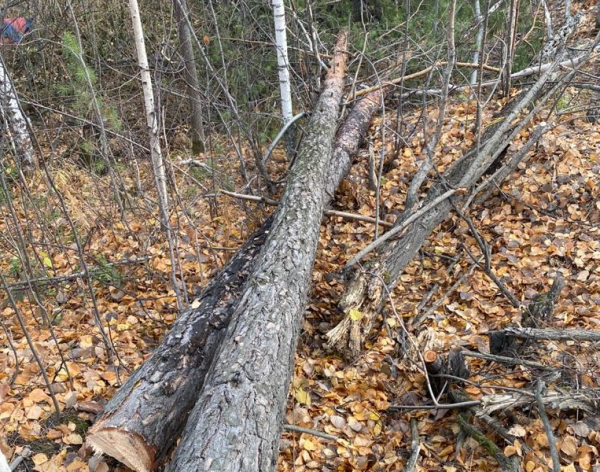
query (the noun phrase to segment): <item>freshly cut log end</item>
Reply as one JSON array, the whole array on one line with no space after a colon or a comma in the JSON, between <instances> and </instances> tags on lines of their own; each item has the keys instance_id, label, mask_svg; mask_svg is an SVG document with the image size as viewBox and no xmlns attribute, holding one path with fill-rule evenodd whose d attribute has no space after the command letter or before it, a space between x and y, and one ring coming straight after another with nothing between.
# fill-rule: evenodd
<instances>
[{"instance_id":1,"label":"freshly cut log end","mask_svg":"<svg viewBox=\"0 0 600 472\"><path fill-rule=\"evenodd\" d=\"M423 358L426 363L431 364L432 364L438 360L438 357L436 352L432 350L428 350L423 354Z\"/></svg>"},{"instance_id":2,"label":"freshly cut log end","mask_svg":"<svg viewBox=\"0 0 600 472\"><path fill-rule=\"evenodd\" d=\"M156 452L153 448L148 446L140 435L133 433L113 428L104 428L90 433L87 437L87 443L93 450L96 454L105 454L116 459L131 469L137 472L150 472L153 468Z\"/></svg>"}]
</instances>

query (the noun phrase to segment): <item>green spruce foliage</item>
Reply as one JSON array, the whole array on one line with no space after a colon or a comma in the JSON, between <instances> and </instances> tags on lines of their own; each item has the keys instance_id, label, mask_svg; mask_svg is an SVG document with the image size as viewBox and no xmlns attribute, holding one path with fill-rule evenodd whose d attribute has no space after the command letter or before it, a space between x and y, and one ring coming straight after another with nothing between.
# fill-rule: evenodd
<instances>
[{"instance_id":1,"label":"green spruce foliage","mask_svg":"<svg viewBox=\"0 0 600 472\"><path fill-rule=\"evenodd\" d=\"M68 31L64 31L62 38L62 52L67 80L58 86L60 94L64 96L72 114L81 118L83 122L82 131L82 137L79 146L80 160L94 172L101 173L106 172L106 160L100 157L98 151L98 141L99 137L97 127L101 122L105 129L117 131L121 128L121 122L115 108L107 103L99 92L97 75L94 70L87 64L80 44L75 35ZM95 103L101 115L97 116Z\"/></svg>"}]
</instances>

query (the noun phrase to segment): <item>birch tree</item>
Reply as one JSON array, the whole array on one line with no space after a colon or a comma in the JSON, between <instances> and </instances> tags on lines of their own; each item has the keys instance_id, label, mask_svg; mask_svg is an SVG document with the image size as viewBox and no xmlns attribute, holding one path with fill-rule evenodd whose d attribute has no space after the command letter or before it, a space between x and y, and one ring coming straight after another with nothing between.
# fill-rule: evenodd
<instances>
[{"instance_id":1,"label":"birch tree","mask_svg":"<svg viewBox=\"0 0 600 472\"><path fill-rule=\"evenodd\" d=\"M159 196L159 202L160 210L163 214L167 211L168 205L165 168L159 141L158 128L158 118L155 107L153 89L146 51L142 25L137 0L129 0L129 5L132 21L141 79L144 99L144 105L149 136L149 140L153 169L155 176L155 180Z\"/></svg>"},{"instance_id":2,"label":"birch tree","mask_svg":"<svg viewBox=\"0 0 600 472\"><path fill-rule=\"evenodd\" d=\"M0 55L0 107L3 119L6 125L15 157L16 161L23 171L30 171L34 169L36 165L36 160L31 138L29 132L29 126L27 120L20 106L17 94L12 81L6 69L3 58Z\"/></svg>"},{"instance_id":3,"label":"birch tree","mask_svg":"<svg viewBox=\"0 0 600 472\"><path fill-rule=\"evenodd\" d=\"M289 63L287 49L287 36L286 29L285 8L283 0L272 0L277 57L280 88L282 117L284 124L284 128L292 121L293 116L289 69ZM287 142L288 144L288 156L291 158L294 142L293 135L289 129Z\"/></svg>"},{"instance_id":4,"label":"birch tree","mask_svg":"<svg viewBox=\"0 0 600 472\"><path fill-rule=\"evenodd\" d=\"M169 220L169 208L166 178L165 166L160 147L159 136L158 115L155 106L153 89L146 51L142 25L137 0L129 0L129 5L133 28L142 84L146 117L149 136L150 151L155 183L157 190L159 211L161 215L161 222L165 231L169 245L170 255L172 266L172 276L173 288L177 296L178 309L183 310L183 300L176 279L175 271L177 267L175 256L175 247Z\"/></svg>"}]
</instances>

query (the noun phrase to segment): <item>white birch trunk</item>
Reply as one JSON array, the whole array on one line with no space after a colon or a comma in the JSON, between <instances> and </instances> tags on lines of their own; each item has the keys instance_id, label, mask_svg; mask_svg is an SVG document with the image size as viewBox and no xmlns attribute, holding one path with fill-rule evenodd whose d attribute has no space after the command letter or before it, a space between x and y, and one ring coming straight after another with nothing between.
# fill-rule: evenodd
<instances>
[{"instance_id":1,"label":"white birch trunk","mask_svg":"<svg viewBox=\"0 0 600 472\"><path fill-rule=\"evenodd\" d=\"M287 49L287 37L286 30L285 9L283 0L272 0L275 34L277 53L278 68L280 85L281 103L282 114L284 125L291 121L293 117L291 92L289 70L289 65Z\"/></svg>"},{"instance_id":2,"label":"white birch trunk","mask_svg":"<svg viewBox=\"0 0 600 472\"><path fill-rule=\"evenodd\" d=\"M16 92L11 79L6 69L3 59L0 56L0 107L2 110L2 114L6 121L7 127L10 134L10 140L14 150L16 160L23 171L30 171L34 169L36 165L36 160L31 138L29 134L29 129L27 119L22 112Z\"/></svg>"},{"instance_id":3,"label":"white birch trunk","mask_svg":"<svg viewBox=\"0 0 600 472\"><path fill-rule=\"evenodd\" d=\"M137 0L129 0L129 5L132 21L143 91L151 154L151 158L154 174L155 184L157 188L159 210L161 217L161 221L169 247L170 258L172 267L171 274L173 289L176 295L178 308L181 312L184 308L184 298L178 285L177 274L178 262L176 258L176 245L170 225L169 214L169 206L166 179L165 166L161 151L158 130L158 114L155 107L152 83L147 57L139 9Z\"/></svg>"},{"instance_id":4,"label":"white birch trunk","mask_svg":"<svg viewBox=\"0 0 600 472\"><path fill-rule=\"evenodd\" d=\"M475 64L479 64L479 54L483 40L483 35L485 27L484 24L484 19L482 16L481 11L480 0L474 0L475 18L478 25L478 30L476 38L475 50L473 54L472 62ZM478 68L476 68L472 71L470 83L474 89L477 83L478 72Z\"/></svg>"},{"instance_id":5,"label":"white birch trunk","mask_svg":"<svg viewBox=\"0 0 600 472\"><path fill-rule=\"evenodd\" d=\"M10 468L6 458L0 449L0 472L11 472L11 468Z\"/></svg>"},{"instance_id":6,"label":"white birch trunk","mask_svg":"<svg viewBox=\"0 0 600 472\"><path fill-rule=\"evenodd\" d=\"M159 207L165 222L168 226L168 203L165 168L159 141L158 128L158 116L155 108L153 90L151 77L149 69L139 9L137 0L129 0L129 5L132 21L142 85L147 123L150 143L151 157L159 199Z\"/></svg>"}]
</instances>

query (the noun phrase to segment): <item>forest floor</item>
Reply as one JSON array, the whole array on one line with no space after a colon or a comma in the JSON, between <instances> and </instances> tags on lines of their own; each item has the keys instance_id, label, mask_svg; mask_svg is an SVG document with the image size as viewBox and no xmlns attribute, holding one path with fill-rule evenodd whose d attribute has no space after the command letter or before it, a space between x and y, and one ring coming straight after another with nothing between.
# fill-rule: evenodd
<instances>
[{"instance_id":1,"label":"forest floor","mask_svg":"<svg viewBox=\"0 0 600 472\"><path fill-rule=\"evenodd\" d=\"M129 374L152 352L178 312L176 295L172 288L170 253L156 215L149 162L123 165L114 176L99 176L63 161L47 163L55 191L43 171L2 196L1 234L23 234L27 245L38 256L29 262L38 279L57 278L54 282L38 286L36 302L28 296L21 259L1 259L0 268L16 295L12 301L2 294L0 342L0 447L10 460L29 448L28 471L126 471L110 459L91 458L80 450L95 415ZM420 364L402 344L403 331L430 308L418 336L430 336L442 353L459 347L488 353L487 332L521 322L521 310L512 306L495 285L467 254L482 255L465 221L454 215L429 238L394 290L360 358L350 361L327 349L325 334L344 317L335 306L342 289L340 274L345 263L376 236L373 224L337 217L324 217L310 300L297 353L286 418L288 424L333 436L325 438L310 432L284 431L278 471L401 471L412 449L411 421L416 421L421 449L418 466L427 471L500 470L494 458L472 438L461 435L454 409L418 409L432 405ZM543 137L520 168L484 202L472 206L467 212L490 247L493 271L524 306L549 287L559 273L567 280L549 326L600 331L600 129L581 114L564 113L560 121ZM171 220L178 240L179 288L191 301L273 208L217 195L219 189L235 190L242 185L229 173L237 158L225 152L217 159L198 158L209 168L183 166L184 155L170 155L175 185ZM383 175L379 205L384 220L392 222L402 208L404 196L425 147L417 109L399 127L408 139L395 157L391 138L382 143L382 129L397 129L393 113L376 119L371 128L374 155L393 156L392 168ZM548 409L563 469L590 471L600 466L600 419L577 413ZM600 389L600 349L591 343L544 342L531 359L556 368L562 389ZM517 455L528 472L549 470L551 463L547 433L534 408L521 408L502 416L503 425L517 438L512 445L490 434L507 457ZM474 401L507 389L524 389L532 385L540 373L519 365L511 367L469 358L470 378L465 390ZM449 104L436 161L441 172L474 143L475 104L463 96ZM336 197L334 208L373 217L378 203L368 184L369 150L363 149ZM86 277L58 278L82 272L79 248L85 253L95 298L91 297ZM58 418L34 353L40 358L62 413ZM109 359L97 323L104 325L119 357ZM518 149L531 133L529 127L516 138L509 152ZM283 157L275 155L275 167L284 168ZM427 121L435 124L436 110L430 109ZM394 404L416 407L389 410ZM18 245L7 238L2 244Z\"/></svg>"}]
</instances>

